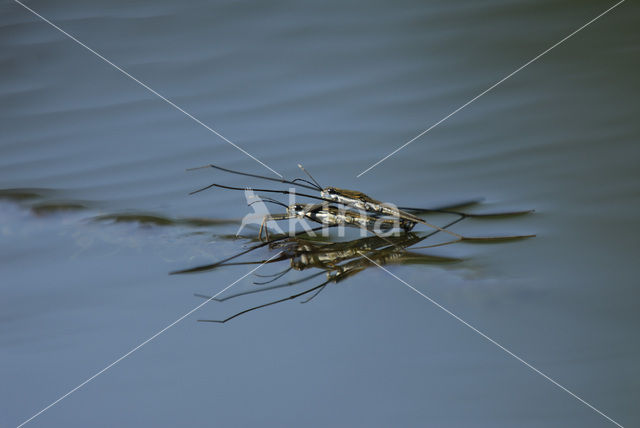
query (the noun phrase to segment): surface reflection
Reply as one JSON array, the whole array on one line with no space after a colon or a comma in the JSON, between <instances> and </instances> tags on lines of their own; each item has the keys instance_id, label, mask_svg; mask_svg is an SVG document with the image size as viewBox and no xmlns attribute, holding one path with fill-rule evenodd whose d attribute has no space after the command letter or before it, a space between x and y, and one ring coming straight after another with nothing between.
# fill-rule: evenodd
<instances>
[{"instance_id":1,"label":"surface reflection","mask_svg":"<svg viewBox=\"0 0 640 428\"><path fill-rule=\"evenodd\" d=\"M332 283L336 284L353 277L368 268L394 264L417 265L443 265L459 263L464 260L459 257L425 253L417 251L452 245L461 241L437 241L437 235L472 215L459 214L456 218L438 230L427 233L407 232L391 236L373 236L346 241L334 242L319 239L311 233L304 231L293 236L281 235L268 241L256 244L223 260L210 264L202 265L172 272L171 274L201 273L229 266L246 265L282 265L282 269L273 274L265 275L253 274L262 279L254 282L257 288L221 297L195 294L196 297L222 302L244 296L303 284L312 286L287 297L274 300L245 309L223 319L200 319L199 322L224 323L247 313L284 302L305 297L300 303L306 303L312 300L328 285ZM263 247L279 252L275 257L243 261L235 261L240 257L245 256ZM484 243L513 241L530 238L535 235L511 235L502 237L493 237L476 242ZM279 281L295 271L316 271L308 275L288 281ZM519 211L490 214L494 217L519 216L526 212ZM323 229L319 227L310 231L316 232ZM324 280L316 281L324 275Z\"/></svg>"}]
</instances>

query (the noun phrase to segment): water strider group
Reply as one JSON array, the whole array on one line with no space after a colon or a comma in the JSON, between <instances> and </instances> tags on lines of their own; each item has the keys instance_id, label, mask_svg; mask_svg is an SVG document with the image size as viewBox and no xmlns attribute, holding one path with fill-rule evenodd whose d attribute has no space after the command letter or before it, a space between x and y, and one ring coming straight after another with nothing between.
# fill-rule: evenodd
<instances>
[{"instance_id":1,"label":"water strider group","mask_svg":"<svg viewBox=\"0 0 640 428\"><path fill-rule=\"evenodd\" d=\"M419 223L452 236L453 240L447 243L462 241L488 241L532 237L532 235L492 236L494 237L468 237L430 223L415 215L422 213L438 213L455 214L461 218L474 217L491 217L520 215L532 212L532 210L477 214L455 211L457 207L471 204L467 203L437 208L422 208L400 207L377 200L361 192L333 187L322 187L301 165L297 165L312 181L300 178L288 180L232 170L211 164L189 169L189 171L205 168L212 168L230 173L273 181L319 192L319 196L296 192L289 190L255 188L251 190L259 192L298 196L321 201L320 203L295 203L287 205L272 198L262 197L263 201L273 203L284 207L287 212L280 214L268 214L263 217L258 236L262 240L263 230L268 241L269 233L265 223L272 220L305 219L328 227L347 226L360 228L379 236L394 228L408 233ZM190 193L194 194L214 187L233 190L247 190L247 187L234 187L214 183Z\"/></svg>"},{"instance_id":2,"label":"water strider group","mask_svg":"<svg viewBox=\"0 0 640 428\"><path fill-rule=\"evenodd\" d=\"M458 211L459 208L476 204L476 200L435 208L398 207L392 204L380 202L361 192L333 187L323 187L299 164L300 168L311 180L298 178L293 180L275 178L237 171L210 164L192 169L212 168L229 173L273 181L319 192L319 196L296 192L295 188L286 190L253 188L254 192L273 193L308 198L319 202L285 204L273 198L262 197L258 200L276 204L285 208L285 213L264 215L258 236L262 242L220 261L176 271L171 274L202 273L227 266L238 265L290 263L285 269L269 275L254 275L272 279L253 283L264 287L220 298L196 294L196 296L210 300L222 301L241 296L301 284L326 273L326 279L310 288L289 296L246 309L221 320L198 320L204 322L223 323L249 312L314 293L301 304L310 301L330 283L338 283L359 273L369 267L390 264L437 264L459 262L460 258L419 253L412 250L438 247L462 241L495 242L526 238L536 235L518 235L479 237L468 237L449 230L451 226L467 218L485 218L524 215L533 211L527 210L480 214ZM376 235L345 242L315 241L304 237L325 227L349 226L370 232ZM266 223L271 220L283 220L292 218L309 220L322 225L313 229L285 234L270 238ZM265 246L280 250L279 254L266 260L262 259L238 262L234 260ZM441 213L455 216L454 220L441 227L427 222L418 214ZM291 271L302 271L316 268L319 272L280 284L264 286L278 280ZM415 245L440 232L450 235L454 238L446 242L419 246ZM192 192L194 194L213 187L225 189L246 191L247 187L228 186L214 183ZM433 229L428 233L419 234L412 231L417 224L423 224ZM393 230L399 232L392 236L384 233ZM267 238L263 242L263 230Z\"/></svg>"}]
</instances>

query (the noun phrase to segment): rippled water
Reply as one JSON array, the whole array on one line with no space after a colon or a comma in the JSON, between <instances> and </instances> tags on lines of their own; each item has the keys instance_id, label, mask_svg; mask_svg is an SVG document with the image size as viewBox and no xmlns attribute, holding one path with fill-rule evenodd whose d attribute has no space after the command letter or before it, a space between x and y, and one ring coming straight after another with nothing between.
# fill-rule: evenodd
<instances>
[{"instance_id":1,"label":"rippled water","mask_svg":"<svg viewBox=\"0 0 640 428\"><path fill-rule=\"evenodd\" d=\"M513 351L621 424L633 427L640 419L636 403L640 390L638 320L639 109L637 6L628 1L358 179L357 174L606 9L614 3L501 2L297 3L46 2L29 0L28 5L288 178L298 176L296 163L303 163L322 184L357 189L401 205L425 206L482 197L485 210L536 209L534 216L461 223L455 230L468 234L537 233L536 239L491 245L456 244L433 253L466 259L458 265L390 266L389 270ZM244 186L264 183L208 170L188 172L184 169L211 162L264 175L269 171L12 1L0 4L0 150L1 388L0 425L17 425L203 301L192 294L215 294L250 270L243 265L195 275L169 276L168 272L226 258L250 244L249 239L231 239L247 209L242 194L218 189L188 197L188 192L212 182ZM347 281L331 285L307 305L289 302L241 317L225 325L196 323L196 318L219 318L291 292L260 293L204 307L31 422L35 426L191 425L252 426L605 426L609 422L379 269L368 269ZM251 290L251 277L236 285L236 291ZM255 257L268 258L275 253L263 248Z\"/></svg>"}]
</instances>

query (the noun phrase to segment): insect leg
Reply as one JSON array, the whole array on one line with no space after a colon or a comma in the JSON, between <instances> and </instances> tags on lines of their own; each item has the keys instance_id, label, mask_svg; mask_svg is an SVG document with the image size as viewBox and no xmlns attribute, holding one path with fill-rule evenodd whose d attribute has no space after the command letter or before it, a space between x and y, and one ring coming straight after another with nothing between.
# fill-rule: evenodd
<instances>
[{"instance_id":1,"label":"insect leg","mask_svg":"<svg viewBox=\"0 0 640 428\"><path fill-rule=\"evenodd\" d=\"M224 323L239 316L252 311L273 305L290 300L292 300L303 295L310 293L318 289L323 287L328 284L331 280L328 280L303 292L284 298L250 308L237 313L223 320L211 320L199 319L198 322L203 322Z\"/></svg>"}]
</instances>

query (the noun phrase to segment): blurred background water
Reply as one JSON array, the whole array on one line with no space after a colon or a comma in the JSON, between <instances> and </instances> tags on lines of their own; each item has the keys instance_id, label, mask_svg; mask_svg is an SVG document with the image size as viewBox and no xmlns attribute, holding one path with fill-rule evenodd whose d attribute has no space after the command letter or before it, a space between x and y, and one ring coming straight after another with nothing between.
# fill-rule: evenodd
<instances>
[{"instance_id":1,"label":"blurred background water","mask_svg":"<svg viewBox=\"0 0 640 428\"><path fill-rule=\"evenodd\" d=\"M355 175L615 3L611 2L493 1L481 2L246 2L32 1L28 5L287 177L299 176L296 163L303 163L322 184L361 190L385 201L422 206L482 196L489 210L535 208L536 215L500 221L467 221L455 229L469 234L537 233L536 239L488 246L460 244L439 251L467 260L457 267L393 266L389 269L627 427L638 424L640 384L638 326L639 145L637 4L626 2L362 177ZM263 175L271 173L17 4L7 0L0 5L0 269L2 273L0 308L0 425L15 426L201 302L193 293L214 294L250 270L246 265L190 276L168 276L170 271L221 259L243 248L249 241L228 239L247 210L241 193L217 190L188 197L187 192L212 182L243 186L260 182L209 170L186 173L185 169L210 162ZM242 317L224 325L196 323L196 318L219 318L291 291L211 303L31 422L32 426L264 426L607 426L609 422L378 269L369 269L343 283L332 285L309 304L287 303ZM116 213L145 221L94 220ZM176 218L209 218L212 222L174 223ZM251 276L237 285L237 290L252 288ZM262 249L258 259L274 254Z\"/></svg>"}]
</instances>

